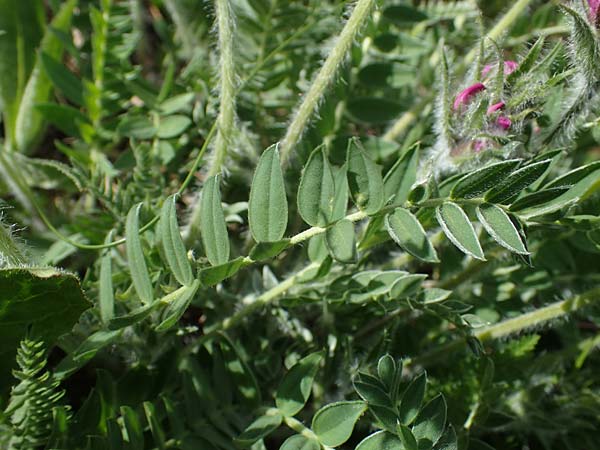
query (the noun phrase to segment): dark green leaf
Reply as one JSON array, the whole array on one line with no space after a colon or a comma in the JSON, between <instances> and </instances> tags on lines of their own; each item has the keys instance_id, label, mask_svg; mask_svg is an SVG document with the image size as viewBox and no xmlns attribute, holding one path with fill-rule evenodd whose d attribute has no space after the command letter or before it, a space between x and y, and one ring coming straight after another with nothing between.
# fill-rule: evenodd
<instances>
[{"instance_id":1,"label":"dark green leaf","mask_svg":"<svg viewBox=\"0 0 600 450\"><path fill-rule=\"evenodd\" d=\"M192 284L183 286L167 296L166 296L161 299L161 303L166 303L167 305L163 314L163 318L160 324L156 327L156 331L159 332L165 331L174 326L185 312L201 284L198 280L193 280Z\"/></svg>"},{"instance_id":2,"label":"dark green leaf","mask_svg":"<svg viewBox=\"0 0 600 450\"><path fill-rule=\"evenodd\" d=\"M407 426L402 424L398 424L398 428L400 440L401 440L405 450L418 450L419 448L416 440L412 432Z\"/></svg>"},{"instance_id":3,"label":"dark green leaf","mask_svg":"<svg viewBox=\"0 0 600 450\"><path fill-rule=\"evenodd\" d=\"M326 155L324 151L324 147L320 146L312 152L306 165L303 170L299 185L297 199L299 212L304 221L311 226L323 226L329 223L332 215L335 189L333 174Z\"/></svg>"},{"instance_id":4,"label":"dark green leaf","mask_svg":"<svg viewBox=\"0 0 600 450\"><path fill-rule=\"evenodd\" d=\"M356 422L365 411L367 407L365 403L361 401L343 401L324 406L314 414L312 425L312 429L322 444L332 447L336 447L344 443L350 438Z\"/></svg>"},{"instance_id":5,"label":"dark green leaf","mask_svg":"<svg viewBox=\"0 0 600 450\"><path fill-rule=\"evenodd\" d=\"M400 25L410 25L417 22L423 21L428 19L428 16L424 13L413 7L406 5L394 5L386 8L383 13L384 17Z\"/></svg>"},{"instance_id":6,"label":"dark green leaf","mask_svg":"<svg viewBox=\"0 0 600 450\"><path fill-rule=\"evenodd\" d=\"M404 250L410 254L426 262L439 262L435 249L429 240L425 231L416 217L406 209L401 208L397 208L393 213L386 216L385 221L386 228L391 238Z\"/></svg>"},{"instance_id":7,"label":"dark green leaf","mask_svg":"<svg viewBox=\"0 0 600 450\"><path fill-rule=\"evenodd\" d=\"M416 180L417 166L419 155L419 148L415 145L408 150L394 165L385 176L384 183L385 201L395 205L402 205L408 200L408 196L411 189Z\"/></svg>"},{"instance_id":8,"label":"dark green leaf","mask_svg":"<svg viewBox=\"0 0 600 450\"><path fill-rule=\"evenodd\" d=\"M412 431L414 436L419 443L419 447L421 447L421 440L427 442L429 447L435 445L441 437L445 428L447 407L444 397L440 394L425 405L416 419Z\"/></svg>"},{"instance_id":9,"label":"dark green leaf","mask_svg":"<svg viewBox=\"0 0 600 450\"><path fill-rule=\"evenodd\" d=\"M139 203L131 208L127 216L126 225L126 246L127 254L132 281L136 292L141 301L145 304L152 303L154 296L153 289L142 248L139 231L139 210L143 204Z\"/></svg>"},{"instance_id":10,"label":"dark green leaf","mask_svg":"<svg viewBox=\"0 0 600 450\"><path fill-rule=\"evenodd\" d=\"M490 189L496 186L506 178L521 161L520 159L514 159L493 164L469 173L459 180L454 186L450 194L451 198L469 198L480 197Z\"/></svg>"},{"instance_id":11,"label":"dark green leaf","mask_svg":"<svg viewBox=\"0 0 600 450\"><path fill-rule=\"evenodd\" d=\"M522 190L533 183L545 173L553 159L546 160L531 164L520 169L507 176L504 181L499 184L486 193L485 200L491 203L511 203Z\"/></svg>"},{"instance_id":12,"label":"dark green leaf","mask_svg":"<svg viewBox=\"0 0 600 450\"><path fill-rule=\"evenodd\" d=\"M166 199L161 210L160 223L160 235L166 261L171 271L179 283L188 286L192 284L193 276L190 263L187 257L186 249L180 234L179 227L177 220L175 206L176 198L174 194Z\"/></svg>"},{"instance_id":13,"label":"dark green leaf","mask_svg":"<svg viewBox=\"0 0 600 450\"><path fill-rule=\"evenodd\" d=\"M398 437L391 433L386 431L379 431L368 436L357 445L356 450L406 450Z\"/></svg>"},{"instance_id":14,"label":"dark green leaf","mask_svg":"<svg viewBox=\"0 0 600 450\"><path fill-rule=\"evenodd\" d=\"M310 395L314 378L316 374L323 357L323 352L315 352L305 357L296 363L285 376L280 384L276 394L275 400L277 408L286 416L293 416L299 412L304 406Z\"/></svg>"},{"instance_id":15,"label":"dark green leaf","mask_svg":"<svg viewBox=\"0 0 600 450\"><path fill-rule=\"evenodd\" d=\"M283 418L281 414L274 414L261 416L249 425L236 440L236 442L245 447L251 446L255 442L263 438L268 435L280 426Z\"/></svg>"},{"instance_id":16,"label":"dark green leaf","mask_svg":"<svg viewBox=\"0 0 600 450\"><path fill-rule=\"evenodd\" d=\"M281 445L279 450L320 450L320 446L318 441L309 438L302 435L292 435Z\"/></svg>"},{"instance_id":17,"label":"dark green leaf","mask_svg":"<svg viewBox=\"0 0 600 450\"><path fill-rule=\"evenodd\" d=\"M355 203L361 211L370 215L379 211L383 205L384 201L384 194L383 181L381 175L381 167L376 164L366 153L356 138L349 141L347 152L347 177L350 192Z\"/></svg>"},{"instance_id":18,"label":"dark green leaf","mask_svg":"<svg viewBox=\"0 0 600 450\"><path fill-rule=\"evenodd\" d=\"M155 444L159 450L166 450L165 441L165 434L160 424L160 420L157 415L156 410L154 404L146 400L143 404L145 415Z\"/></svg>"},{"instance_id":19,"label":"dark green leaf","mask_svg":"<svg viewBox=\"0 0 600 450\"><path fill-rule=\"evenodd\" d=\"M388 122L393 120L406 108L403 104L387 98L377 97L359 97L349 101L347 105L348 113L357 121L368 124L379 124Z\"/></svg>"},{"instance_id":20,"label":"dark green leaf","mask_svg":"<svg viewBox=\"0 0 600 450\"><path fill-rule=\"evenodd\" d=\"M508 215L499 206L488 204L483 204L477 207L477 215L479 220L486 230L494 240L504 247L513 252L526 255L529 254L515 226Z\"/></svg>"},{"instance_id":21,"label":"dark green leaf","mask_svg":"<svg viewBox=\"0 0 600 450\"><path fill-rule=\"evenodd\" d=\"M200 215L200 229L203 245L209 262L214 266L226 263L229 259L230 251L230 246L226 222L221 202L220 185L220 176L216 175L209 178L205 183L202 191Z\"/></svg>"},{"instance_id":22,"label":"dark green leaf","mask_svg":"<svg viewBox=\"0 0 600 450\"><path fill-rule=\"evenodd\" d=\"M201 269L198 274L198 277L202 284L206 286L212 286L232 276L248 263L245 258L239 257L226 263L212 267Z\"/></svg>"},{"instance_id":23,"label":"dark green leaf","mask_svg":"<svg viewBox=\"0 0 600 450\"><path fill-rule=\"evenodd\" d=\"M402 424L409 426L418 414L422 404L425 392L425 388L427 383L427 377L425 371L415 378L414 378L404 392L401 399L399 409L399 418Z\"/></svg>"},{"instance_id":24,"label":"dark green leaf","mask_svg":"<svg viewBox=\"0 0 600 450\"><path fill-rule=\"evenodd\" d=\"M480 260L485 260L484 254L474 229L466 214L457 204L450 202L446 202L436 208L436 217L444 232L451 242L459 248L464 253Z\"/></svg>"},{"instance_id":25,"label":"dark green leaf","mask_svg":"<svg viewBox=\"0 0 600 450\"><path fill-rule=\"evenodd\" d=\"M42 52L40 56L46 73L56 88L57 87L63 93L68 100L79 106L83 105L83 87L79 79L61 63L46 53Z\"/></svg>"}]
</instances>

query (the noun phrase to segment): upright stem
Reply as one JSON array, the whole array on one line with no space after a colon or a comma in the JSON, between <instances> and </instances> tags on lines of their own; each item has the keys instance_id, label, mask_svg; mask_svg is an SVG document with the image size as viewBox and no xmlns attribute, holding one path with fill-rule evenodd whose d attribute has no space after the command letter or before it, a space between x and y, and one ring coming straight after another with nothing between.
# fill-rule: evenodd
<instances>
[{"instance_id":1,"label":"upright stem","mask_svg":"<svg viewBox=\"0 0 600 450\"><path fill-rule=\"evenodd\" d=\"M218 120L218 130L212 163L209 172L209 176L219 173L227 157L227 151L232 142L232 135L234 131L235 113L235 97L236 93L235 80L235 71L233 51L234 19L229 0L215 0L215 8L217 19L219 58L219 84L220 102Z\"/></svg>"},{"instance_id":2,"label":"upright stem","mask_svg":"<svg viewBox=\"0 0 600 450\"><path fill-rule=\"evenodd\" d=\"M280 149L282 162L286 164L290 158L293 147L298 141L305 130L308 123L312 117L327 88L335 77L338 69L351 47L352 43L358 34L364 23L368 18L376 0L358 0L354 9L349 19L346 23L335 45L315 78L298 109L283 139Z\"/></svg>"}]
</instances>

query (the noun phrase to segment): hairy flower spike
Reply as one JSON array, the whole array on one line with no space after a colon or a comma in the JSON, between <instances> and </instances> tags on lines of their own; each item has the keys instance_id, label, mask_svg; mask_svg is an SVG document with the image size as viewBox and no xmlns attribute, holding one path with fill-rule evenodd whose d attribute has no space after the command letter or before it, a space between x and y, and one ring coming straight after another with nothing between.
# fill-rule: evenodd
<instances>
[{"instance_id":1,"label":"hairy flower spike","mask_svg":"<svg viewBox=\"0 0 600 450\"><path fill-rule=\"evenodd\" d=\"M508 60L504 62L504 75L509 75L514 72L517 68L518 67L518 63L514 61L510 60ZM482 70L482 76L484 77L489 73L496 67L496 65L490 64L484 66Z\"/></svg>"},{"instance_id":2,"label":"hairy flower spike","mask_svg":"<svg viewBox=\"0 0 600 450\"><path fill-rule=\"evenodd\" d=\"M486 89L485 85L481 83L476 83L468 87L459 93L456 98L453 105L454 110L458 110L462 105L466 105L475 95L482 91Z\"/></svg>"}]
</instances>

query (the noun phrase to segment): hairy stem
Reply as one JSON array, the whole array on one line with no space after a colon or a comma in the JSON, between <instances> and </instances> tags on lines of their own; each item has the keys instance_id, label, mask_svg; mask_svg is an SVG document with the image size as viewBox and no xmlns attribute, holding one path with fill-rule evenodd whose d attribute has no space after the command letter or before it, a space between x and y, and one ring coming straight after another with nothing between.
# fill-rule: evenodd
<instances>
[{"instance_id":1,"label":"hairy stem","mask_svg":"<svg viewBox=\"0 0 600 450\"><path fill-rule=\"evenodd\" d=\"M236 93L235 80L235 70L233 49L234 27L235 27L233 14L229 0L215 0L215 7L218 36L219 60L219 89L220 99L219 114L217 119L218 125L218 131L215 144L213 159L208 174L211 176L220 173L227 156L227 152L233 141L235 114L235 97Z\"/></svg>"},{"instance_id":2,"label":"hairy stem","mask_svg":"<svg viewBox=\"0 0 600 450\"><path fill-rule=\"evenodd\" d=\"M292 150L305 130L327 88L335 77L338 69L363 25L370 15L371 10L375 4L376 0L358 0L354 9L349 19L346 23L335 45L315 78L298 109L283 139L280 149L282 162L286 164L290 158Z\"/></svg>"}]
</instances>

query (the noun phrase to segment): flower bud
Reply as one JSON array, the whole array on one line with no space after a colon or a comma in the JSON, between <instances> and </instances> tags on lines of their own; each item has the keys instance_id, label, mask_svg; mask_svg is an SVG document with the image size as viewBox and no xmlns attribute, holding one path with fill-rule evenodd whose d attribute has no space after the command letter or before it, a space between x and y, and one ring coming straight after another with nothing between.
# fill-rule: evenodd
<instances>
[{"instance_id":1,"label":"flower bud","mask_svg":"<svg viewBox=\"0 0 600 450\"><path fill-rule=\"evenodd\" d=\"M493 113L498 111L504 109L505 105L505 102L501 101L499 102L494 104L488 107L487 112L488 115L493 114Z\"/></svg>"},{"instance_id":2,"label":"flower bud","mask_svg":"<svg viewBox=\"0 0 600 450\"><path fill-rule=\"evenodd\" d=\"M458 94L455 99L453 106L454 110L458 110L462 105L466 105L471 99L473 97L478 93L486 89L485 85L481 83L477 83L470 86L465 89Z\"/></svg>"},{"instance_id":3,"label":"flower bud","mask_svg":"<svg viewBox=\"0 0 600 450\"><path fill-rule=\"evenodd\" d=\"M500 116L496 121L497 126L498 126L504 130L508 130L511 126L512 125L512 121L506 116Z\"/></svg>"}]
</instances>

